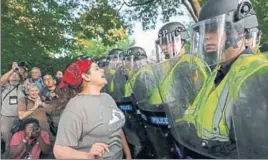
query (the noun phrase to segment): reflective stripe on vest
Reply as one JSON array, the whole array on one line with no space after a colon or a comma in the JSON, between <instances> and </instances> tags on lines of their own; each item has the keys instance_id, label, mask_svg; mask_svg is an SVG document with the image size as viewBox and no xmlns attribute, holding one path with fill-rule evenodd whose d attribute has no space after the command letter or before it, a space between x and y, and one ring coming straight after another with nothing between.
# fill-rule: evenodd
<instances>
[{"instance_id":1,"label":"reflective stripe on vest","mask_svg":"<svg viewBox=\"0 0 268 160\"><path fill-rule=\"evenodd\" d=\"M152 93L150 97L150 104L157 105L164 103L162 102L162 98L160 92L161 85L164 80L170 71L171 67L171 65L167 62L169 61L166 61L159 65L161 65L162 66L161 71L161 76L155 78L161 78L157 80L157 87L153 88ZM156 74L155 72L154 74Z\"/></svg>"},{"instance_id":2,"label":"reflective stripe on vest","mask_svg":"<svg viewBox=\"0 0 268 160\"><path fill-rule=\"evenodd\" d=\"M137 71L139 72L137 72L129 79L125 85L125 92L124 96L127 97L131 96L132 92L133 92L132 89L135 85L136 81L138 77L144 75L142 74L148 73L155 77L156 78L150 66L144 66ZM158 89L158 87L153 87L151 91L152 92L150 96L149 101L152 104L159 104L157 103L161 102L161 98ZM170 68L168 63L165 63L163 69L165 70Z\"/></svg>"},{"instance_id":3,"label":"reflective stripe on vest","mask_svg":"<svg viewBox=\"0 0 268 160\"><path fill-rule=\"evenodd\" d=\"M133 92L132 89L134 86L136 82L136 79L142 74L147 72L153 74L151 69L149 68L151 67L145 66L142 67L131 77L130 78L126 83L125 86L125 97L127 97L131 96L132 92Z\"/></svg>"},{"instance_id":4,"label":"reflective stripe on vest","mask_svg":"<svg viewBox=\"0 0 268 160\"><path fill-rule=\"evenodd\" d=\"M162 96L164 102L171 102L175 100L174 97L169 96L168 94L170 90L168 89L171 89L167 86L173 86L171 85L170 85L175 78L175 74L174 74L177 68L180 67L181 64L186 62L187 63L188 63L191 68L190 64L196 67L197 67L198 71L196 70L195 74L193 78L196 84L199 78L198 76L198 72L202 72L201 73L204 77L205 78L201 81L205 81L206 80L208 76L205 64L196 57L190 57L192 56L185 54L187 55L182 56L180 60L176 63L167 76L164 80L164 81L160 87L160 92ZM203 87L204 87L204 85L200 85ZM189 103L188 105L190 105ZM194 64L191 64L192 63ZM171 99L172 98L174 99Z\"/></svg>"},{"instance_id":5,"label":"reflective stripe on vest","mask_svg":"<svg viewBox=\"0 0 268 160\"><path fill-rule=\"evenodd\" d=\"M106 74L108 75L106 76L111 76L110 79L107 79L108 83L108 91L111 93L113 93L115 88L114 86L115 86L114 82L115 84L114 80L114 76L116 72L116 70L114 69L107 69Z\"/></svg>"},{"instance_id":6,"label":"reflective stripe on vest","mask_svg":"<svg viewBox=\"0 0 268 160\"><path fill-rule=\"evenodd\" d=\"M244 79L250 75L255 73L258 68L261 68L257 66L263 62L264 56L260 54L254 55L241 55L232 66L230 70L226 76L220 84L214 89L214 80L217 74L217 68L208 80L206 87L206 89L204 89L200 92L195 101L191 107L193 111L191 115L185 115L183 119L179 119L178 121L188 121L193 123L196 127L199 138L223 141L229 141L229 129L231 121L231 105L227 105L229 99L235 96L238 91L237 87L238 87L242 84L241 80L242 76ZM242 70L244 73L237 72Z\"/></svg>"}]
</instances>

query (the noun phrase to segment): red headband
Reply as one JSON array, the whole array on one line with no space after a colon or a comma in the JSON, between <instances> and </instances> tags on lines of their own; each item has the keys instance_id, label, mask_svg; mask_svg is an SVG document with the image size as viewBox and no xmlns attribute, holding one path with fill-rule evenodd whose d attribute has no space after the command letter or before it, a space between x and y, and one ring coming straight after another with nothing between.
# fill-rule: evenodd
<instances>
[{"instance_id":1,"label":"red headband","mask_svg":"<svg viewBox=\"0 0 268 160\"><path fill-rule=\"evenodd\" d=\"M58 89L60 89L66 87L67 85L71 85L75 87L77 87L81 85L83 79L82 78L82 74L88 71L88 70L93 62L92 60L79 60L73 63L65 70L64 75L62 79L60 85L59 83Z\"/></svg>"}]
</instances>

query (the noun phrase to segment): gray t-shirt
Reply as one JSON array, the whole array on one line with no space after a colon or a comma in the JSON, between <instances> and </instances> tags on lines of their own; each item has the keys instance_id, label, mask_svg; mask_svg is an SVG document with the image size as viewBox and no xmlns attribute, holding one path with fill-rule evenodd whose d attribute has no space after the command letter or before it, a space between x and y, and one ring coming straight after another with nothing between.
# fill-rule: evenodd
<instances>
[{"instance_id":1,"label":"gray t-shirt","mask_svg":"<svg viewBox=\"0 0 268 160\"><path fill-rule=\"evenodd\" d=\"M79 95L70 100L61 116L59 124L58 131L55 144L65 146L69 146L77 150L89 152L93 144L98 142L107 144L109 148L109 154L107 151L104 155L103 159L121 159L123 155L122 144L122 140L120 135L123 126L125 122L125 117L123 113L117 107L115 102L110 95L104 93L100 96L88 95Z\"/></svg>"},{"instance_id":2,"label":"gray t-shirt","mask_svg":"<svg viewBox=\"0 0 268 160\"><path fill-rule=\"evenodd\" d=\"M6 116L17 116L17 107L19 99L22 99L20 98L24 97L23 89L23 85L16 86L8 84L2 86L2 95L1 99L2 103L1 110L1 115Z\"/></svg>"}]
</instances>

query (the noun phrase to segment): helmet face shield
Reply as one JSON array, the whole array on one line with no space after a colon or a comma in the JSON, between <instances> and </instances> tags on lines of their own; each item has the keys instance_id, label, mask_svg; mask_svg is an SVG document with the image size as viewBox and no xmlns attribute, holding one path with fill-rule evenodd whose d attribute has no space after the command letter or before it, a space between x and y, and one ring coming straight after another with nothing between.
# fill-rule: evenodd
<instances>
[{"instance_id":1,"label":"helmet face shield","mask_svg":"<svg viewBox=\"0 0 268 160\"><path fill-rule=\"evenodd\" d=\"M101 59L97 60L97 63L100 68L104 68L107 67L108 63L106 56L105 58L99 58Z\"/></svg>"},{"instance_id":2,"label":"helmet face shield","mask_svg":"<svg viewBox=\"0 0 268 160\"><path fill-rule=\"evenodd\" d=\"M257 47L258 47L260 40L261 37L260 32L258 29L254 29L249 31L248 31L245 36L245 46L248 47L252 48L253 49Z\"/></svg>"},{"instance_id":3,"label":"helmet face shield","mask_svg":"<svg viewBox=\"0 0 268 160\"><path fill-rule=\"evenodd\" d=\"M176 55L180 54L182 47L184 42L182 42L181 36L180 34L176 34L176 30L175 32L167 33L164 35L159 35L159 37L156 41L160 51L163 53L166 59L171 58Z\"/></svg>"},{"instance_id":4,"label":"helmet face shield","mask_svg":"<svg viewBox=\"0 0 268 160\"><path fill-rule=\"evenodd\" d=\"M125 56L124 61L124 65L126 69L133 70L134 68L134 56L132 55L127 55L129 56Z\"/></svg>"},{"instance_id":5,"label":"helmet face shield","mask_svg":"<svg viewBox=\"0 0 268 160\"><path fill-rule=\"evenodd\" d=\"M121 61L123 61L122 56L121 57L119 53L115 53L117 54L108 55L108 58L107 59L109 68L117 68L121 65L122 65L123 62Z\"/></svg>"},{"instance_id":6,"label":"helmet face shield","mask_svg":"<svg viewBox=\"0 0 268 160\"><path fill-rule=\"evenodd\" d=\"M128 68L132 70L135 70L139 68L144 63L142 62L147 61L147 57L146 53L144 49L139 47L133 47L129 49L128 48L126 55L128 56L125 56L125 60L126 61L125 63L127 67L128 65L127 69Z\"/></svg>"},{"instance_id":7,"label":"helmet face shield","mask_svg":"<svg viewBox=\"0 0 268 160\"><path fill-rule=\"evenodd\" d=\"M209 65L215 65L233 58L233 54L235 56L234 52L242 52L241 50L244 44L244 32L243 21L237 22L238 23L233 23L227 19L225 14L206 20L202 21L196 24L193 28L192 39L191 50L191 54L197 56L203 60Z\"/></svg>"},{"instance_id":8,"label":"helmet face shield","mask_svg":"<svg viewBox=\"0 0 268 160\"><path fill-rule=\"evenodd\" d=\"M117 63L119 60L119 54L111 54L113 55L108 55L108 59L107 57L109 64L109 66L113 66L113 65L117 64Z\"/></svg>"},{"instance_id":9,"label":"helmet face shield","mask_svg":"<svg viewBox=\"0 0 268 160\"><path fill-rule=\"evenodd\" d=\"M107 59L108 67L111 68L117 68L122 65L123 57L124 53L123 50L119 49L112 49L108 54Z\"/></svg>"}]
</instances>

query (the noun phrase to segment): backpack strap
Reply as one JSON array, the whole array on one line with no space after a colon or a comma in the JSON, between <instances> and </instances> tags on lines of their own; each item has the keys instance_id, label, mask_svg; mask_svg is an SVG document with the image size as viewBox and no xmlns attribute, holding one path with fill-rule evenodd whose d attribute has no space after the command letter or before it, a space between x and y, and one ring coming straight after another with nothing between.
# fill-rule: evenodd
<instances>
[{"instance_id":1,"label":"backpack strap","mask_svg":"<svg viewBox=\"0 0 268 160\"><path fill-rule=\"evenodd\" d=\"M3 102L8 95L15 89L17 89L18 91L19 84L17 85L8 92L4 97L1 102Z\"/></svg>"},{"instance_id":2,"label":"backpack strap","mask_svg":"<svg viewBox=\"0 0 268 160\"><path fill-rule=\"evenodd\" d=\"M28 156L29 156L32 149L36 143L37 141L37 139L34 139L31 144L26 144L26 148L25 151L21 157L21 158L26 159L27 158L28 160Z\"/></svg>"},{"instance_id":3,"label":"backpack strap","mask_svg":"<svg viewBox=\"0 0 268 160\"><path fill-rule=\"evenodd\" d=\"M28 97L24 97L24 102L26 106L26 112L28 109L27 110L28 107Z\"/></svg>"}]
</instances>

